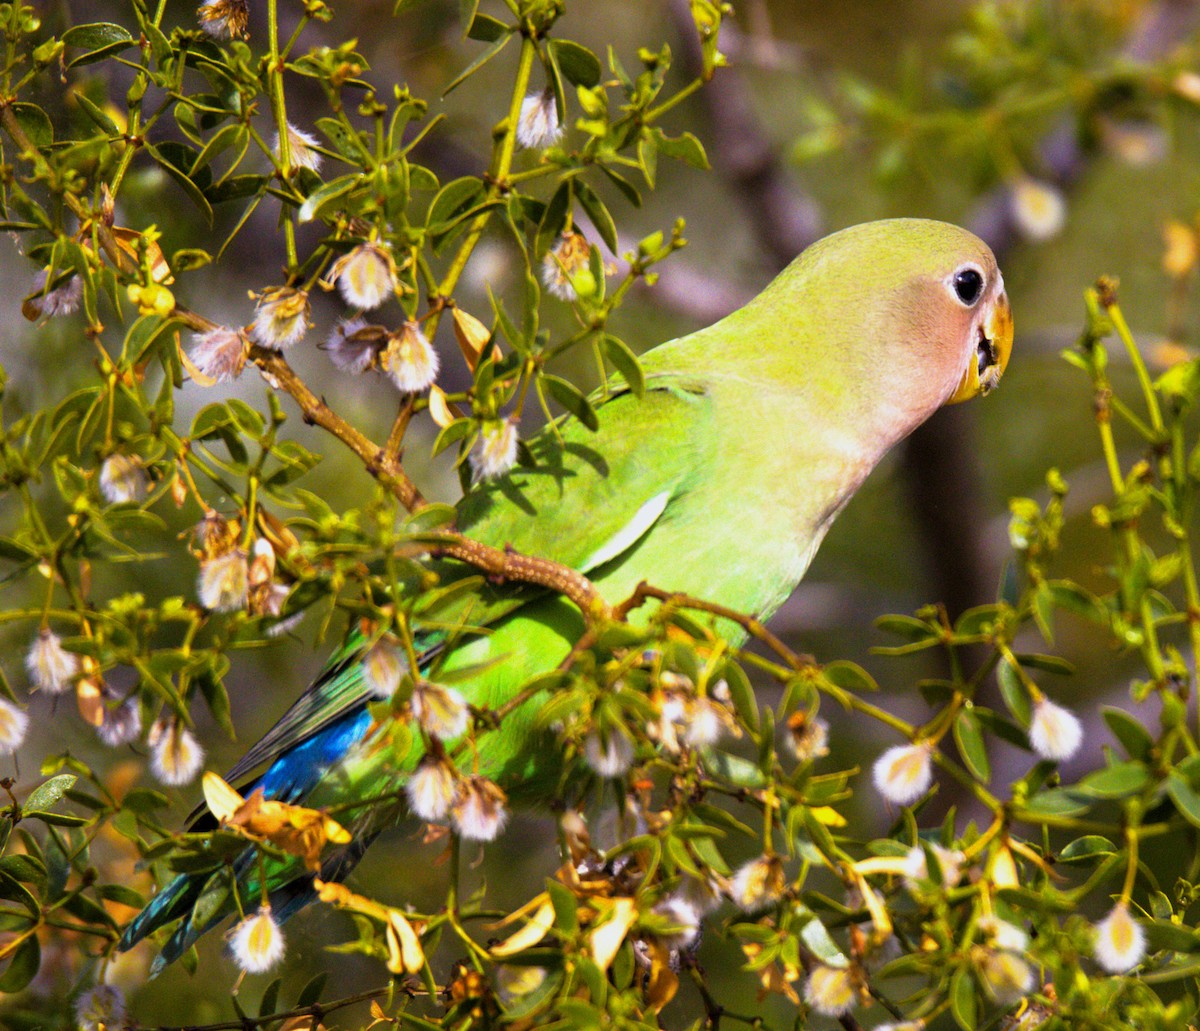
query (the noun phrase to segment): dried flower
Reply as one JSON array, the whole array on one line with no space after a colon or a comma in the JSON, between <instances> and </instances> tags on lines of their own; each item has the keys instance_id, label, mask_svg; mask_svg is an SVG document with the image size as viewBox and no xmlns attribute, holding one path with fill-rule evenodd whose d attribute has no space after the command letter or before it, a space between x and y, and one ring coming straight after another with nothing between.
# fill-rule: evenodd
<instances>
[{"instance_id":1,"label":"dried flower","mask_svg":"<svg viewBox=\"0 0 1200 1031\"><path fill-rule=\"evenodd\" d=\"M15 752L23 742L27 732L29 720L27 713L12 702L0 696L0 755Z\"/></svg>"},{"instance_id":2,"label":"dried flower","mask_svg":"<svg viewBox=\"0 0 1200 1031\"><path fill-rule=\"evenodd\" d=\"M472 469L479 480L489 480L505 475L515 464L518 451L518 437L515 423L511 418L485 421L469 458Z\"/></svg>"},{"instance_id":3,"label":"dried flower","mask_svg":"<svg viewBox=\"0 0 1200 1031\"><path fill-rule=\"evenodd\" d=\"M460 783L458 795L454 802L452 814L455 828L462 837L470 840L491 841L501 832L507 821L506 795L495 783L481 776L473 776Z\"/></svg>"},{"instance_id":4,"label":"dried flower","mask_svg":"<svg viewBox=\"0 0 1200 1031\"><path fill-rule=\"evenodd\" d=\"M230 946L236 962L241 969L249 973L263 973L274 967L283 957L285 950L285 941L281 928L272 915L268 905L264 905L252 916L246 917L235 926L230 935Z\"/></svg>"},{"instance_id":5,"label":"dried flower","mask_svg":"<svg viewBox=\"0 0 1200 1031\"><path fill-rule=\"evenodd\" d=\"M1094 956L1099 965L1109 973L1118 974L1131 970L1143 961L1146 951L1146 938L1144 928L1132 918L1127 901L1120 901L1105 918L1095 925Z\"/></svg>"},{"instance_id":6,"label":"dried flower","mask_svg":"<svg viewBox=\"0 0 1200 1031\"><path fill-rule=\"evenodd\" d=\"M461 736L467 729L470 719L470 713L462 694L455 689L421 680L414 687L410 703L414 715L425 732L433 737L443 740L450 740Z\"/></svg>"},{"instance_id":7,"label":"dried flower","mask_svg":"<svg viewBox=\"0 0 1200 1031\"><path fill-rule=\"evenodd\" d=\"M102 711L102 721L97 728L97 734L105 745L115 748L135 741L141 735L142 723L140 707L135 694L114 707L104 707Z\"/></svg>"},{"instance_id":8,"label":"dried flower","mask_svg":"<svg viewBox=\"0 0 1200 1031\"><path fill-rule=\"evenodd\" d=\"M381 366L403 394L422 392L432 385L436 378L439 366L438 355L417 323L407 319L399 330L387 336L387 344L381 355Z\"/></svg>"},{"instance_id":9,"label":"dried flower","mask_svg":"<svg viewBox=\"0 0 1200 1031\"><path fill-rule=\"evenodd\" d=\"M805 985L804 994L806 1002L820 1014L832 1017L844 1016L852 1009L856 1002L855 983L853 973L849 968L832 966L821 963L813 966Z\"/></svg>"},{"instance_id":10,"label":"dried flower","mask_svg":"<svg viewBox=\"0 0 1200 1031\"><path fill-rule=\"evenodd\" d=\"M322 163L322 155L315 149L320 142L313 135L297 128L288 122L286 126L289 164L291 168L305 168L317 173ZM273 140L273 150L282 165L283 159L280 135L277 131Z\"/></svg>"},{"instance_id":11,"label":"dried flower","mask_svg":"<svg viewBox=\"0 0 1200 1031\"><path fill-rule=\"evenodd\" d=\"M620 730L613 729L603 734L595 729L584 739L583 754L586 762L599 776L609 778L621 777L630 769L634 756L634 747L628 736Z\"/></svg>"},{"instance_id":12,"label":"dried flower","mask_svg":"<svg viewBox=\"0 0 1200 1031\"><path fill-rule=\"evenodd\" d=\"M232 550L201 562L197 590L200 602L206 609L219 612L231 612L244 609L247 603L248 591L248 564L245 552L238 550Z\"/></svg>"},{"instance_id":13,"label":"dried flower","mask_svg":"<svg viewBox=\"0 0 1200 1031\"><path fill-rule=\"evenodd\" d=\"M180 786L193 780L203 764L204 752L192 733L172 717L156 721L152 727L148 738L151 770L156 778L168 785Z\"/></svg>"},{"instance_id":14,"label":"dried flower","mask_svg":"<svg viewBox=\"0 0 1200 1031\"><path fill-rule=\"evenodd\" d=\"M559 120L554 91L548 88L538 93L528 93L523 100L516 131L516 138L519 145L527 149L543 149L557 143L563 134L563 129Z\"/></svg>"},{"instance_id":15,"label":"dried flower","mask_svg":"<svg viewBox=\"0 0 1200 1031\"><path fill-rule=\"evenodd\" d=\"M205 0L197 11L201 27L209 35L217 39L247 38L248 34L249 9L248 0Z\"/></svg>"},{"instance_id":16,"label":"dried flower","mask_svg":"<svg viewBox=\"0 0 1200 1031\"><path fill-rule=\"evenodd\" d=\"M418 765L405 785L410 811L420 819L429 822L436 822L445 818L454 802L457 791L457 774L449 763L428 753Z\"/></svg>"},{"instance_id":17,"label":"dried flower","mask_svg":"<svg viewBox=\"0 0 1200 1031\"><path fill-rule=\"evenodd\" d=\"M590 268L591 245L584 236L570 229L562 234L553 248L548 252L543 260L542 277L546 288L555 296L566 301L573 301L578 294L590 295L597 289Z\"/></svg>"},{"instance_id":18,"label":"dried flower","mask_svg":"<svg viewBox=\"0 0 1200 1031\"><path fill-rule=\"evenodd\" d=\"M1025 237L1035 242L1041 242L1052 238L1061 231L1065 223L1067 211L1066 202L1061 192L1052 184L1029 177L1021 177L1011 188L1010 200L1013 218L1018 229Z\"/></svg>"},{"instance_id":19,"label":"dried flower","mask_svg":"<svg viewBox=\"0 0 1200 1031\"><path fill-rule=\"evenodd\" d=\"M111 1031L124 1026L126 1015L125 995L115 985L99 984L83 992L76 1000L74 1006L75 1019L78 1031Z\"/></svg>"},{"instance_id":20,"label":"dried flower","mask_svg":"<svg viewBox=\"0 0 1200 1031\"><path fill-rule=\"evenodd\" d=\"M391 635L383 635L370 649L363 658L363 674L365 682L373 694L379 698L390 698L400 685L402 677L408 672L408 663L397 641Z\"/></svg>"},{"instance_id":21,"label":"dried flower","mask_svg":"<svg viewBox=\"0 0 1200 1031\"><path fill-rule=\"evenodd\" d=\"M358 309L371 310L385 303L398 289L395 264L389 251L377 242L366 242L354 248L335 262L325 279L326 283L336 283L346 303Z\"/></svg>"},{"instance_id":22,"label":"dried flower","mask_svg":"<svg viewBox=\"0 0 1200 1031\"><path fill-rule=\"evenodd\" d=\"M247 340L240 331L224 326L218 326L211 330L192 336L192 345L186 357L193 367L193 377L196 371L213 383L229 382L237 378L244 367L247 355Z\"/></svg>"},{"instance_id":23,"label":"dried flower","mask_svg":"<svg viewBox=\"0 0 1200 1031\"><path fill-rule=\"evenodd\" d=\"M32 321L42 317L66 316L75 312L81 303L83 292L83 284L79 275L73 275L50 290L45 289L49 273L49 269L44 269L35 274L33 292L22 305L23 315Z\"/></svg>"},{"instance_id":24,"label":"dried flower","mask_svg":"<svg viewBox=\"0 0 1200 1031\"><path fill-rule=\"evenodd\" d=\"M148 482L141 458L120 453L115 453L107 457L101 467L99 483L101 494L111 504L138 502L145 497L148 487Z\"/></svg>"},{"instance_id":25,"label":"dried flower","mask_svg":"<svg viewBox=\"0 0 1200 1031\"><path fill-rule=\"evenodd\" d=\"M1083 731L1080 722L1070 711L1052 702L1043 696L1033 705L1029 734L1030 743L1035 752L1044 759L1059 762L1069 760L1078 750L1082 743Z\"/></svg>"},{"instance_id":26,"label":"dried flower","mask_svg":"<svg viewBox=\"0 0 1200 1031\"><path fill-rule=\"evenodd\" d=\"M799 762L807 762L829 755L828 738L828 724L825 720L813 716L804 710L798 710L788 717L786 742Z\"/></svg>"},{"instance_id":27,"label":"dried flower","mask_svg":"<svg viewBox=\"0 0 1200 1031\"><path fill-rule=\"evenodd\" d=\"M932 785L932 743L927 741L911 745L894 746L883 753L873 766L873 777L876 788L890 802L897 805L909 805L921 797Z\"/></svg>"},{"instance_id":28,"label":"dried flower","mask_svg":"<svg viewBox=\"0 0 1200 1031\"><path fill-rule=\"evenodd\" d=\"M765 854L743 864L735 873L729 885L729 897L746 912L753 912L778 903L783 897L785 882L782 860L775 854Z\"/></svg>"},{"instance_id":29,"label":"dried flower","mask_svg":"<svg viewBox=\"0 0 1200 1031\"><path fill-rule=\"evenodd\" d=\"M79 670L79 659L77 655L64 649L58 635L45 626L36 637L26 656L26 667L31 680L39 690L56 694L68 689Z\"/></svg>"},{"instance_id":30,"label":"dried flower","mask_svg":"<svg viewBox=\"0 0 1200 1031\"><path fill-rule=\"evenodd\" d=\"M334 364L343 371L359 375L369 367L386 342L389 336L383 326L370 325L362 318L342 319L333 329L324 346Z\"/></svg>"},{"instance_id":31,"label":"dried flower","mask_svg":"<svg viewBox=\"0 0 1200 1031\"><path fill-rule=\"evenodd\" d=\"M251 332L255 341L265 348L282 351L296 343L303 337L309 325L310 304L307 291L288 287L265 288L257 297L254 322Z\"/></svg>"}]
</instances>

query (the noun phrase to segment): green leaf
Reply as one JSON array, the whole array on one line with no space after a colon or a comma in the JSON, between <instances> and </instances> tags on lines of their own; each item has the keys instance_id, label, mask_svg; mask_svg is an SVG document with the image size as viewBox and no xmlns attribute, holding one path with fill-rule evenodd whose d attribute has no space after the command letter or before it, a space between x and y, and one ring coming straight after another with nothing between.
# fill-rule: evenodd
<instances>
[{"instance_id":1,"label":"green leaf","mask_svg":"<svg viewBox=\"0 0 1200 1031\"><path fill-rule=\"evenodd\" d=\"M951 980L950 991L951 1011L955 1020L964 1031L975 1031L979 1027L978 1014L978 1000L974 981L968 967L960 967L954 974Z\"/></svg>"},{"instance_id":2,"label":"green leaf","mask_svg":"<svg viewBox=\"0 0 1200 1031\"><path fill-rule=\"evenodd\" d=\"M468 38L482 42L493 43L513 30L507 25L495 17L477 12L470 23L466 34Z\"/></svg>"},{"instance_id":3,"label":"green leaf","mask_svg":"<svg viewBox=\"0 0 1200 1031\"><path fill-rule=\"evenodd\" d=\"M1086 835L1069 843L1059 854L1059 861L1081 863L1090 862L1103 857L1116 854L1117 850L1115 845L1107 838L1099 835Z\"/></svg>"},{"instance_id":4,"label":"green leaf","mask_svg":"<svg viewBox=\"0 0 1200 1031\"><path fill-rule=\"evenodd\" d=\"M1145 761L1149 759L1154 746L1154 739L1138 719L1123 710L1113 707L1104 707L1102 711L1103 717L1110 730L1124 748L1131 759Z\"/></svg>"},{"instance_id":5,"label":"green leaf","mask_svg":"<svg viewBox=\"0 0 1200 1031\"><path fill-rule=\"evenodd\" d=\"M573 185L575 195L593 223L601 238L612 253L616 253L618 247L616 226L607 208L596 194L582 180L577 178Z\"/></svg>"},{"instance_id":6,"label":"green leaf","mask_svg":"<svg viewBox=\"0 0 1200 1031\"><path fill-rule=\"evenodd\" d=\"M938 636L937 631L924 621L912 617L901 615L886 615L876 619L875 624L880 630L906 638L912 641L925 641Z\"/></svg>"},{"instance_id":7,"label":"green leaf","mask_svg":"<svg viewBox=\"0 0 1200 1031\"><path fill-rule=\"evenodd\" d=\"M658 150L669 157L679 160L698 169L707 170L710 166L703 146L693 134L686 132L677 137L669 137L656 127L651 130Z\"/></svg>"},{"instance_id":8,"label":"green leaf","mask_svg":"<svg viewBox=\"0 0 1200 1031\"><path fill-rule=\"evenodd\" d=\"M9 109L15 117L21 128L34 146L38 148L46 148L51 146L55 140L51 120L41 108L33 104L20 102L10 104Z\"/></svg>"},{"instance_id":9,"label":"green leaf","mask_svg":"<svg viewBox=\"0 0 1200 1031\"><path fill-rule=\"evenodd\" d=\"M248 174L247 175L233 176L223 179L219 182L204 189L204 195L211 204L218 204L246 198L264 192L270 180L267 176Z\"/></svg>"},{"instance_id":10,"label":"green leaf","mask_svg":"<svg viewBox=\"0 0 1200 1031\"><path fill-rule=\"evenodd\" d=\"M1167 919L1140 919L1136 921L1145 929L1148 946L1151 951L1166 949L1178 952L1190 953L1200 951L1200 932Z\"/></svg>"},{"instance_id":11,"label":"green leaf","mask_svg":"<svg viewBox=\"0 0 1200 1031\"><path fill-rule=\"evenodd\" d=\"M953 735L963 761L976 779L985 784L990 780L990 767L980 722L976 714L971 709L965 708L958 715L953 726Z\"/></svg>"},{"instance_id":12,"label":"green leaf","mask_svg":"<svg viewBox=\"0 0 1200 1031\"><path fill-rule=\"evenodd\" d=\"M431 202L426 222L431 232L444 232L465 215L472 208L483 200L486 192L482 181L476 177L466 176L454 180L446 184L437 194Z\"/></svg>"},{"instance_id":13,"label":"green leaf","mask_svg":"<svg viewBox=\"0 0 1200 1031\"><path fill-rule=\"evenodd\" d=\"M849 692L862 694L878 692L879 688L874 679L858 664L845 660L837 660L824 665L821 671L825 678L835 685Z\"/></svg>"},{"instance_id":14,"label":"green leaf","mask_svg":"<svg viewBox=\"0 0 1200 1031\"><path fill-rule=\"evenodd\" d=\"M1200 827L1200 795L1177 770L1171 769L1168 774L1166 786L1168 795L1174 803L1176 808L1184 818L1195 826Z\"/></svg>"},{"instance_id":15,"label":"green leaf","mask_svg":"<svg viewBox=\"0 0 1200 1031\"><path fill-rule=\"evenodd\" d=\"M62 774L51 778L40 785L33 791L23 805L23 810L45 811L52 810L67 790L75 784L78 778L71 774Z\"/></svg>"},{"instance_id":16,"label":"green leaf","mask_svg":"<svg viewBox=\"0 0 1200 1031\"><path fill-rule=\"evenodd\" d=\"M582 86L589 89L599 84L602 73L601 62L591 50L571 40L556 38L550 40L547 46L548 55L557 67L563 77L576 86Z\"/></svg>"},{"instance_id":17,"label":"green leaf","mask_svg":"<svg viewBox=\"0 0 1200 1031\"><path fill-rule=\"evenodd\" d=\"M1151 775L1143 763L1135 761L1115 763L1107 768L1085 776L1075 787L1076 791L1095 798L1116 799L1128 797L1141 791L1150 783Z\"/></svg>"},{"instance_id":18,"label":"green leaf","mask_svg":"<svg viewBox=\"0 0 1200 1031\"><path fill-rule=\"evenodd\" d=\"M324 990L328 977L328 972L321 972L308 981L297 997L297 1009L311 1006L319 1001Z\"/></svg>"},{"instance_id":19,"label":"green leaf","mask_svg":"<svg viewBox=\"0 0 1200 1031\"><path fill-rule=\"evenodd\" d=\"M624 342L609 334L605 334L602 339L602 348L605 356L636 396L640 398L644 396L645 388L645 378L638 358Z\"/></svg>"},{"instance_id":20,"label":"green leaf","mask_svg":"<svg viewBox=\"0 0 1200 1031\"><path fill-rule=\"evenodd\" d=\"M67 30L60 39L66 46L80 49L85 52L66 64L68 69L100 61L112 55L123 51L136 45L136 41L126 28L120 25L102 22L75 26Z\"/></svg>"},{"instance_id":21,"label":"green leaf","mask_svg":"<svg viewBox=\"0 0 1200 1031\"><path fill-rule=\"evenodd\" d=\"M372 155L362 140L360 133L336 118L324 117L316 120L315 125L326 137L340 154L355 163L368 169L373 163Z\"/></svg>"},{"instance_id":22,"label":"green leaf","mask_svg":"<svg viewBox=\"0 0 1200 1031\"><path fill-rule=\"evenodd\" d=\"M297 214L297 220L301 223L309 222L320 216L325 209L335 201L347 195L364 181L360 174L352 174L337 178L325 183L306 198Z\"/></svg>"},{"instance_id":23,"label":"green leaf","mask_svg":"<svg viewBox=\"0 0 1200 1031\"><path fill-rule=\"evenodd\" d=\"M0 994L14 994L26 988L36 975L40 966L40 946L36 935L30 934L15 951L6 969L0 976Z\"/></svg>"},{"instance_id":24,"label":"green leaf","mask_svg":"<svg viewBox=\"0 0 1200 1031\"><path fill-rule=\"evenodd\" d=\"M1076 791L1060 788L1053 788L1035 794L1022 810L1022 818L1029 818L1036 822L1039 816L1073 816L1087 811L1089 804L1086 799L1080 797Z\"/></svg>"},{"instance_id":25,"label":"green leaf","mask_svg":"<svg viewBox=\"0 0 1200 1031\"><path fill-rule=\"evenodd\" d=\"M102 131L111 136L116 136L120 135L119 127L105 111L91 100L81 91L77 90L74 94L75 101L84 112Z\"/></svg>"},{"instance_id":26,"label":"green leaf","mask_svg":"<svg viewBox=\"0 0 1200 1031\"><path fill-rule=\"evenodd\" d=\"M544 383L555 400L589 429L595 432L599 427L598 419L593 407L584 395L572 383L552 374L544 374L538 382Z\"/></svg>"}]
</instances>

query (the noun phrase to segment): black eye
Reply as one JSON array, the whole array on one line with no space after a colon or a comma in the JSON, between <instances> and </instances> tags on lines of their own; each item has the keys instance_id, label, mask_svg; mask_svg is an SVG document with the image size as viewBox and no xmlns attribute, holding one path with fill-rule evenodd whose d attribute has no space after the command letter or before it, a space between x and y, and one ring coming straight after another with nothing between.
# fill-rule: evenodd
<instances>
[{"instance_id":1,"label":"black eye","mask_svg":"<svg viewBox=\"0 0 1200 1031\"><path fill-rule=\"evenodd\" d=\"M956 273L953 280L954 291L961 302L966 305L971 306L977 301L981 294L983 286L983 278L980 272L973 268L969 267L961 270Z\"/></svg>"}]
</instances>

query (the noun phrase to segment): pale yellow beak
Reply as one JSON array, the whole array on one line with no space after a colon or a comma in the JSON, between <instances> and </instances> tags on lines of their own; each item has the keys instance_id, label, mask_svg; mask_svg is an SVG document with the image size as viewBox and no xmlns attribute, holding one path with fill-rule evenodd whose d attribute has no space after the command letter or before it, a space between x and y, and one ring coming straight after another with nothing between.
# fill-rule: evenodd
<instances>
[{"instance_id":1,"label":"pale yellow beak","mask_svg":"<svg viewBox=\"0 0 1200 1031\"><path fill-rule=\"evenodd\" d=\"M955 391L948 400L946 404L954 404L987 394L998 384L1007 366L1011 354L1013 339L1013 319L1010 305L1006 294L1001 292L986 312L979 328L980 337L975 351Z\"/></svg>"}]
</instances>

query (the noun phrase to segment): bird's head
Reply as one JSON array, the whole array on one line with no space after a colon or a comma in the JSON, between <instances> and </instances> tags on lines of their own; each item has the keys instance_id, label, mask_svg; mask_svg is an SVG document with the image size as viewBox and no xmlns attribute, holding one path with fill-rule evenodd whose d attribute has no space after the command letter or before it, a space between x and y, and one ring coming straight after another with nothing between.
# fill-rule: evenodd
<instances>
[{"instance_id":1,"label":"bird's head","mask_svg":"<svg viewBox=\"0 0 1200 1031\"><path fill-rule=\"evenodd\" d=\"M945 285L954 302L962 306L967 338L973 345L956 389L946 403L952 404L987 394L998 384L1008 364L1013 340L1013 317L1001 275L992 258L989 267L981 267L971 260L949 274Z\"/></svg>"}]
</instances>

